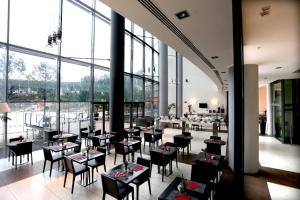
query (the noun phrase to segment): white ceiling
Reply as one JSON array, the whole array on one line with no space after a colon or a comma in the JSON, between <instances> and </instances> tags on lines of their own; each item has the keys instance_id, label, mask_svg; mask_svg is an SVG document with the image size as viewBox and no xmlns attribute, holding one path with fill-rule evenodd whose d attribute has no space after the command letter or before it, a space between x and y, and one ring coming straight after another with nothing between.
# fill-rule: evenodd
<instances>
[{"instance_id":1,"label":"white ceiling","mask_svg":"<svg viewBox=\"0 0 300 200\"><path fill-rule=\"evenodd\" d=\"M244 60L246 64L259 64L259 75L260 85L262 85L279 79L300 78L300 73L292 73L300 68L299 56L300 52L300 0L244 0L243 7L244 51ZM267 6L271 6L270 10L270 14L263 17L260 14L261 8ZM274 69L277 67L283 67L280 69Z\"/></svg>"},{"instance_id":2,"label":"white ceiling","mask_svg":"<svg viewBox=\"0 0 300 200\"><path fill-rule=\"evenodd\" d=\"M227 67L232 66L233 62L232 17L231 0L151 0L168 19L181 31L218 71L222 79L222 84L212 69L192 50L137 0L100 0L104 3L120 14L142 27L176 50L197 66L212 79L219 89L226 88L227 73L222 75L222 71L227 72ZM299 77L299 74L293 74L292 72L299 68L299 18L299 0L278 0L274 1L264 0L244 0L243 9L244 39L245 43L244 54L245 63L258 64L259 68L260 84L283 78L292 78ZM259 14L261 7L271 4L271 15L262 18ZM186 9L191 16L182 20L177 19L175 14ZM283 66L282 70L275 70L276 66ZM211 59L212 56L220 56L215 60ZM257 50L258 45L262 48Z\"/></svg>"}]
</instances>

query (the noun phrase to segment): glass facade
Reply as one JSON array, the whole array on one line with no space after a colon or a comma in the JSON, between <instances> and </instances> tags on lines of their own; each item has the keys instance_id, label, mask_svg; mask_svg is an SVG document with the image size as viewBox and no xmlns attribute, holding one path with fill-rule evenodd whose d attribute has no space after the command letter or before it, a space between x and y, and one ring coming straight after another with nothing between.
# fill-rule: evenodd
<instances>
[{"instance_id":1,"label":"glass facade","mask_svg":"<svg viewBox=\"0 0 300 200\"><path fill-rule=\"evenodd\" d=\"M11 112L7 114L10 119L7 124L7 130L0 122L0 147L3 146L5 135L9 138L21 135L25 137L37 139L43 136L43 130L59 130L79 134L79 128L87 126L91 123L96 126L107 131L108 125L104 125L109 121L108 111L110 83L110 19L111 9L97 0L46 0L42 1L36 0L21 1L10 0L10 10L8 10L8 0L0 0L0 102L8 102ZM158 57L157 46L158 40L150 33L126 19L124 74L124 103L126 123L130 123L137 117L145 115L156 116L158 111L154 104L158 97ZM53 45L47 45L48 36L61 29L62 33L61 41L52 41ZM24 9L22 4L34 9L34 13ZM7 31L8 23L11 28Z\"/></svg>"}]
</instances>

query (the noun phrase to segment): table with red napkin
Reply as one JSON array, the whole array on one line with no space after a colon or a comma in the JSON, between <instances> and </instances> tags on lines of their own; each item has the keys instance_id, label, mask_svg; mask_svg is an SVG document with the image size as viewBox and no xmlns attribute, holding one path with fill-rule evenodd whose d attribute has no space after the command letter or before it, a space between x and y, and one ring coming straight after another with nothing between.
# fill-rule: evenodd
<instances>
[{"instance_id":1,"label":"table with red napkin","mask_svg":"<svg viewBox=\"0 0 300 200\"><path fill-rule=\"evenodd\" d=\"M178 194L180 195L176 195L176 200L190 200L190 197L188 195L184 194Z\"/></svg>"},{"instance_id":2,"label":"table with red napkin","mask_svg":"<svg viewBox=\"0 0 300 200\"><path fill-rule=\"evenodd\" d=\"M139 165L135 165L132 169L134 170L132 171L138 171L143 170L143 166Z\"/></svg>"},{"instance_id":3,"label":"table with red napkin","mask_svg":"<svg viewBox=\"0 0 300 200\"><path fill-rule=\"evenodd\" d=\"M97 150L91 149L93 150L89 150L89 154L96 154L97 152Z\"/></svg>"},{"instance_id":4,"label":"table with red napkin","mask_svg":"<svg viewBox=\"0 0 300 200\"><path fill-rule=\"evenodd\" d=\"M192 190L196 189L200 187L200 184L194 181L188 181L186 187L188 188L186 189L191 189Z\"/></svg>"},{"instance_id":5,"label":"table with red napkin","mask_svg":"<svg viewBox=\"0 0 300 200\"><path fill-rule=\"evenodd\" d=\"M81 154L78 154L71 156L72 159L77 160L81 160L85 158L85 156Z\"/></svg>"},{"instance_id":6,"label":"table with red napkin","mask_svg":"<svg viewBox=\"0 0 300 200\"><path fill-rule=\"evenodd\" d=\"M125 172L121 171L117 171L114 176L117 178L125 177L126 176Z\"/></svg>"}]
</instances>

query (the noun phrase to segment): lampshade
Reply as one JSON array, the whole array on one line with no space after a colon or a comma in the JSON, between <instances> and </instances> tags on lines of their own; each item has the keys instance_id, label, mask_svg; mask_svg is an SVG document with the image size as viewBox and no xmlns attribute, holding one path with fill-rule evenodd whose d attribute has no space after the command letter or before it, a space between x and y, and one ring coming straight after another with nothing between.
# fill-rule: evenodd
<instances>
[{"instance_id":1,"label":"lampshade","mask_svg":"<svg viewBox=\"0 0 300 200\"><path fill-rule=\"evenodd\" d=\"M7 103L5 101L4 103L0 103L0 113L5 113L10 112L10 109Z\"/></svg>"}]
</instances>

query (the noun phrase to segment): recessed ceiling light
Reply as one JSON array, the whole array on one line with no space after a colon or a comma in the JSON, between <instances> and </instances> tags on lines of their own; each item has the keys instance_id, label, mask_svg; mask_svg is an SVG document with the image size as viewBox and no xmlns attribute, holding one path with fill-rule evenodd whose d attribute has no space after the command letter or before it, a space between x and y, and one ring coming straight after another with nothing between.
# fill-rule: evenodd
<instances>
[{"instance_id":1,"label":"recessed ceiling light","mask_svg":"<svg viewBox=\"0 0 300 200\"><path fill-rule=\"evenodd\" d=\"M225 74L227 72L223 71L221 73Z\"/></svg>"},{"instance_id":2,"label":"recessed ceiling light","mask_svg":"<svg viewBox=\"0 0 300 200\"><path fill-rule=\"evenodd\" d=\"M263 47L259 46L258 45L257 50L259 50Z\"/></svg>"},{"instance_id":3,"label":"recessed ceiling light","mask_svg":"<svg viewBox=\"0 0 300 200\"><path fill-rule=\"evenodd\" d=\"M184 11L179 12L174 15L178 16L176 17L181 20L182 19L189 17L191 15L186 11L188 10L184 10Z\"/></svg>"},{"instance_id":4,"label":"recessed ceiling light","mask_svg":"<svg viewBox=\"0 0 300 200\"><path fill-rule=\"evenodd\" d=\"M223 80L226 81L228 80Z\"/></svg>"},{"instance_id":5,"label":"recessed ceiling light","mask_svg":"<svg viewBox=\"0 0 300 200\"><path fill-rule=\"evenodd\" d=\"M220 57L217 56L213 56L210 58L214 59L218 59Z\"/></svg>"},{"instance_id":6,"label":"recessed ceiling light","mask_svg":"<svg viewBox=\"0 0 300 200\"><path fill-rule=\"evenodd\" d=\"M282 69L282 67L277 67L274 69Z\"/></svg>"}]
</instances>

